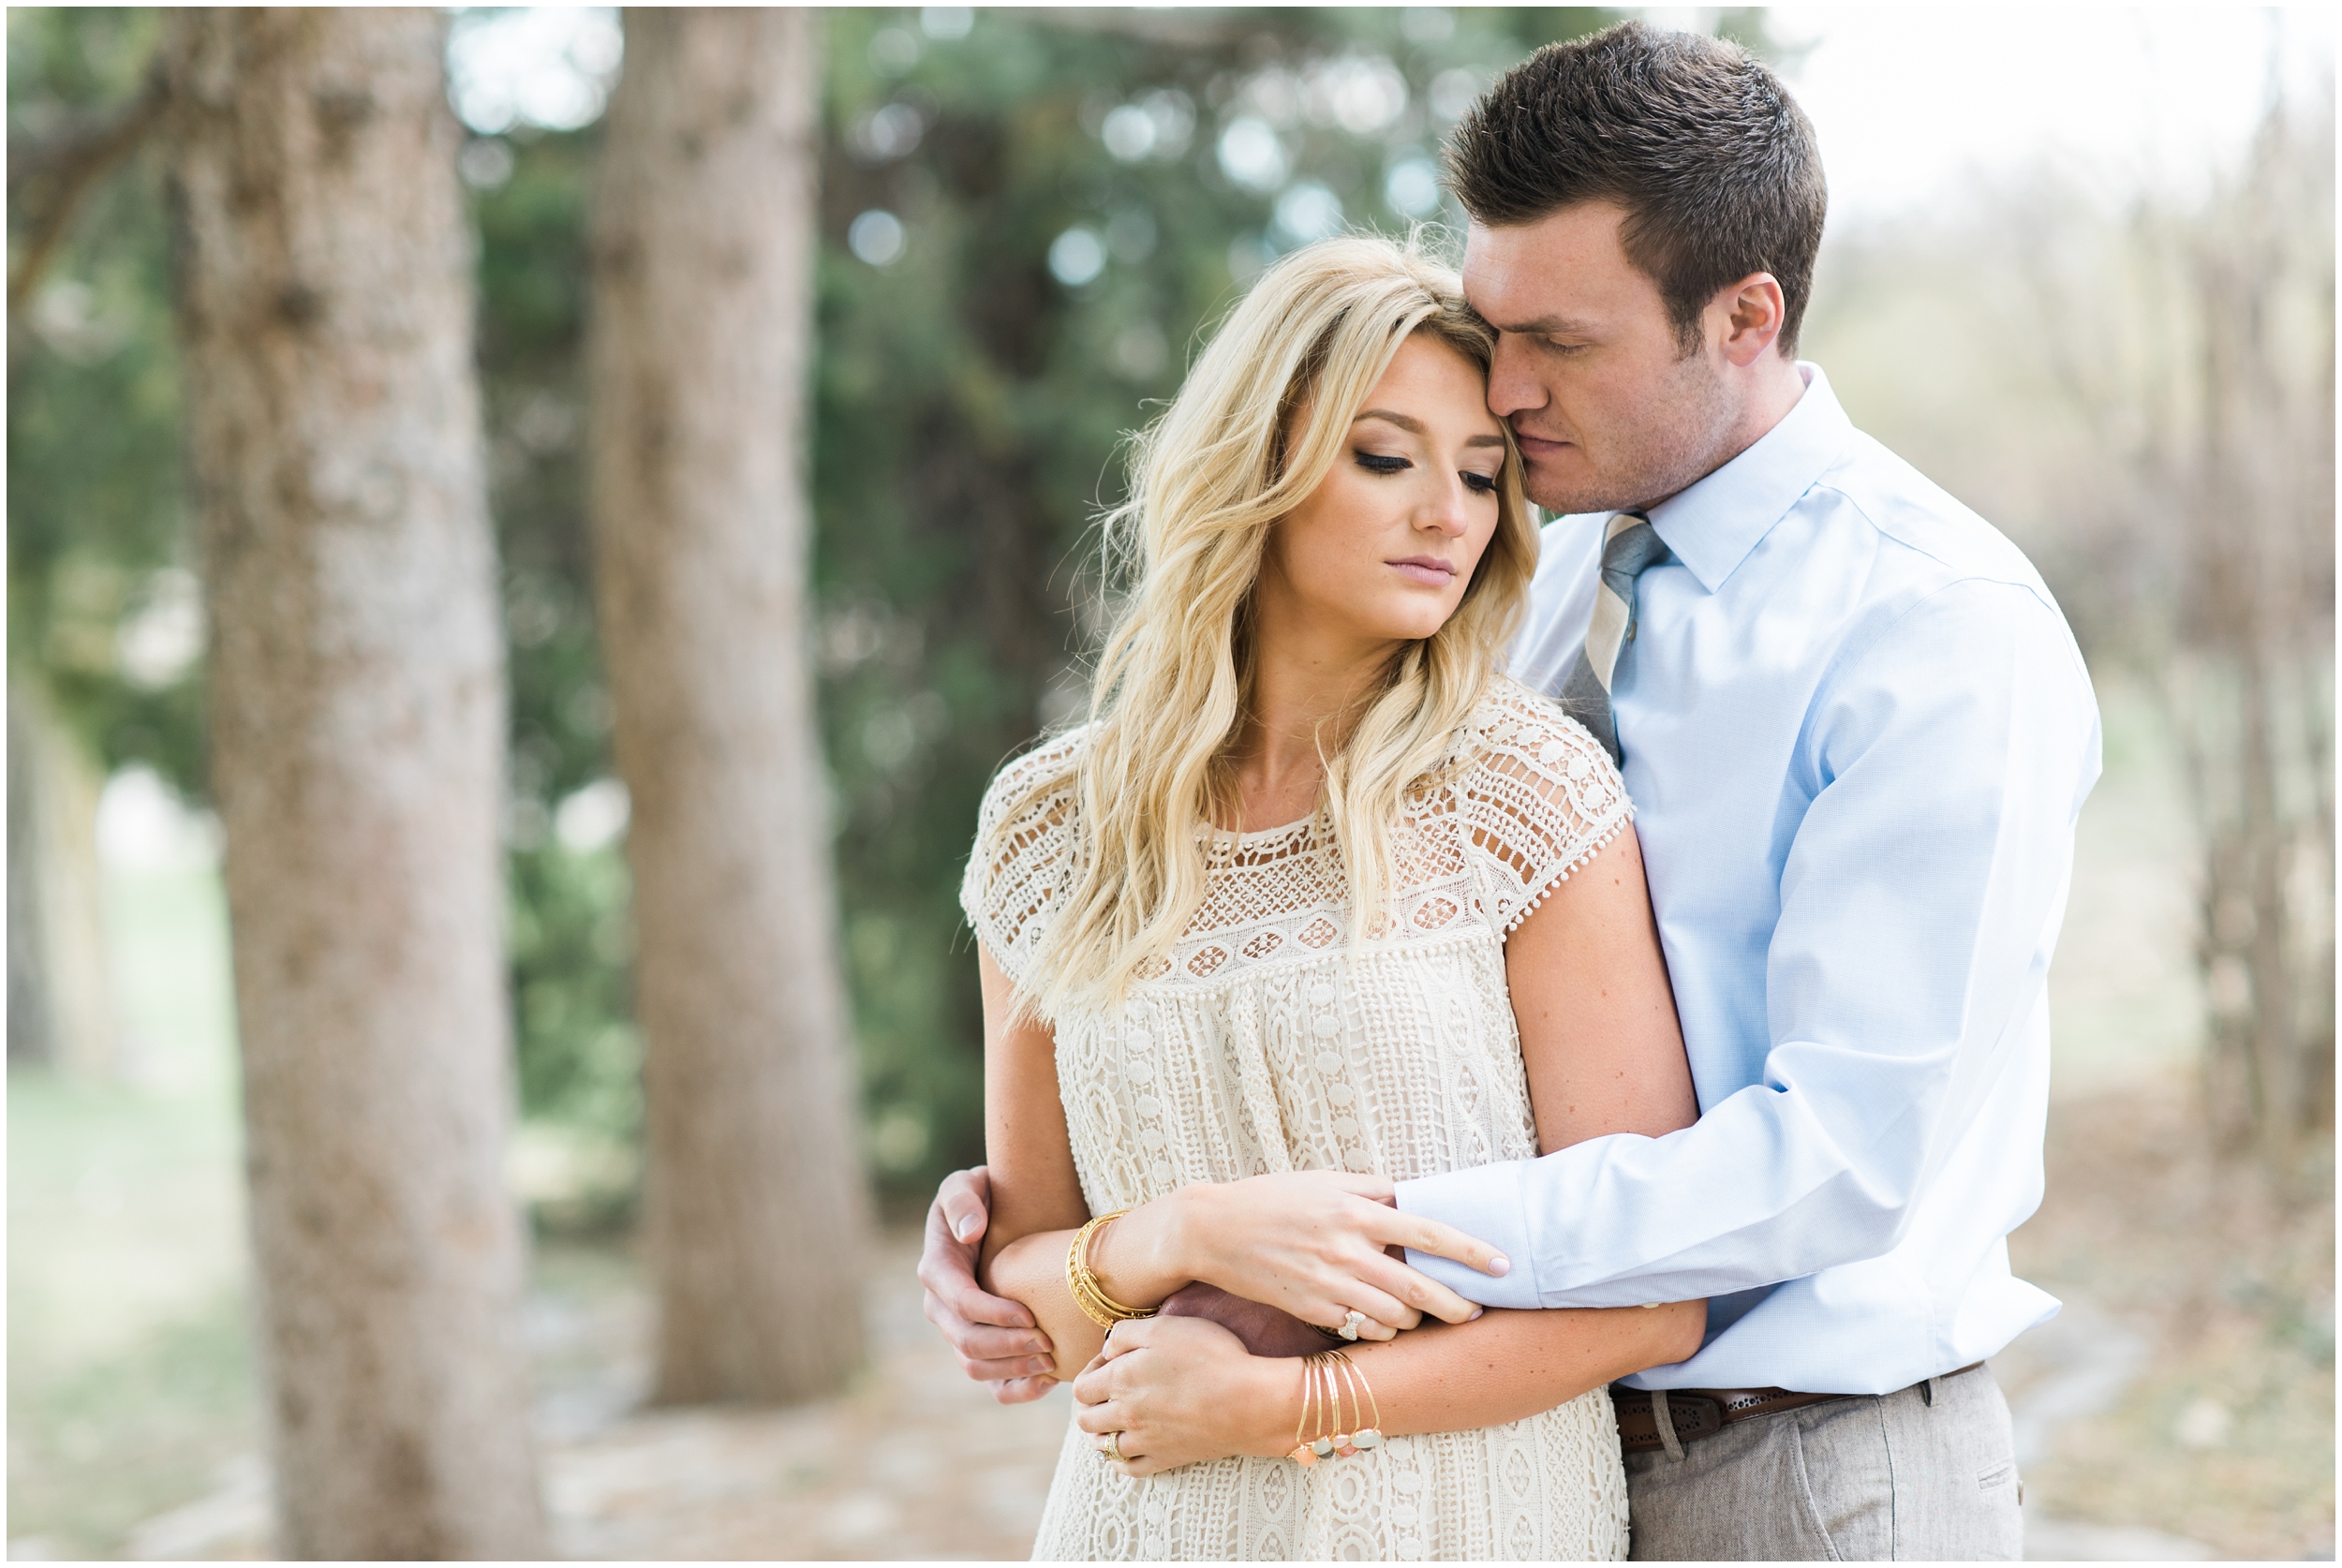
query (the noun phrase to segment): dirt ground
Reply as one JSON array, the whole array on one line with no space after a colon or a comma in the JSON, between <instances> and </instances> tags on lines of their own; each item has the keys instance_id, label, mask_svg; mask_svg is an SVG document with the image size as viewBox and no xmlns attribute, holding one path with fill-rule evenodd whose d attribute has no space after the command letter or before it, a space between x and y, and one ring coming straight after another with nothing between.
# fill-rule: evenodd
<instances>
[{"instance_id":1,"label":"dirt ground","mask_svg":"<svg viewBox=\"0 0 2342 1568\"><path fill-rule=\"evenodd\" d=\"M2331 1146L2285 1185L2211 1158L2190 1094L2201 1001L2190 959L2194 912L2182 790L2149 705L2106 687L2108 777L2080 824L2074 888L2052 990L2057 1023L2046 1205L2010 1244L2017 1269L2066 1301L2064 1312L1994 1359L2015 1412L2032 1556L2048 1559L2331 1558L2334 1516L2334 1225ZM213 871L182 867L111 887L124 1009L142 1062L138 1085L95 1087L11 1076L8 1103L8 1512L11 1559L267 1557L270 1502L245 1310L244 1225L224 908ZM789 1412L641 1412L648 1318L639 1268L622 1247L541 1246L530 1308L546 1495L557 1550L579 1559L1016 1558L1026 1556L1067 1416L1068 1396L1004 1410L964 1378L919 1313L909 1237L895 1235L875 1262L869 1370L840 1398Z\"/></svg>"},{"instance_id":2,"label":"dirt ground","mask_svg":"<svg viewBox=\"0 0 2342 1568\"><path fill-rule=\"evenodd\" d=\"M871 1365L844 1397L793 1410L641 1410L650 1313L630 1260L621 1253L555 1246L541 1252L529 1326L538 1384L544 1488L556 1551L577 1560L773 1560L1021 1559L1028 1555L1070 1407L1070 1394L1004 1409L965 1377L920 1312L913 1238L897 1233L880 1250L870 1293ZM211 1494L140 1525L121 1555L147 1560L268 1558L270 1500L265 1468L250 1456L224 1467Z\"/></svg>"},{"instance_id":3,"label":"dirt ground","mask_svg":"<svg viewBox=\"0 0 2342 1568\"><path fill-rule=\"evenodd\" d=\"M2310 1154L2288 1181L2273 1181L2258 1166L2214 1158L2188 1078L2175 1078L2053 1106L2045 1206L2010 1241L2015 1269L2069 1303L2065 1319L2034 1331L1995 1362L2019 1413L2028 1505L2043 1515L2146 1528L2203 1543L2212 1557L2269 1560L2332 1559L2335 1517L2334 1177L2330 1140ZM2052 1426L2040 1454L2023 1455L2026 1410Z\"/></svg>"},{"instance_id":4,"label":"dirt ground","mask_svg":"<svg viewBox=\"0 0 2342 1568\"><path fill-rule=\"evenodd\" d=\"M2067 1312L1994 1362L2017 1413L2033 1557L2101 1560L2331 1557L2334 1500L2331 1178L2312 1169L2290 1203L2247 1169L2219 1166L2203 1147L2183 1080L2058 1103L2053 1114L2050 1203L2011 1243L2019 1269L2068 1301ZM557 1550L574 1559L1009 1559L1027 1555L1067 1417L1067 1395L1004 1410L964 1378L919 1312L912 1237L894 1234L877 1262L870 1293L871 1368L844 1398L792 1411L640 1411L648 1316L634 1268L621 1252L545 1249L532 1309L547 1496ZM142 1522L124 1544L124 1555L147 1559L267 1557L266 1473L249 1456L227 1466L207 1496Z\"/></svg>"}]
</instances>

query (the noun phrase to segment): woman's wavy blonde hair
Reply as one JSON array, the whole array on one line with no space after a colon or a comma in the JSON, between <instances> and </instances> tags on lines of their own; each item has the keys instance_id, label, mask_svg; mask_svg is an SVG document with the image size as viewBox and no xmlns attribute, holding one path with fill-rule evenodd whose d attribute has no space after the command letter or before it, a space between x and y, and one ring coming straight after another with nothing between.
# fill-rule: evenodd
<instances>
[{"instance_id":1,"label":"woman's wavy blonde hair","mask_svg":"<svg viewBox=\"0 0 2342 1568\"><path fill-rule=\"evenodd\" d=\"M1097 660L1086 735L1051 777L1037 777L999 820L1004 824L1071 782L1079 849L1071 884L1019 986L1024 1007L1045 1018L1070 1002L1118 1000L1133 979L1166 957L1207 894L1208 842L1242 820L1230 751L1242 733L1252 696L1250 618L1264 551L1275 523L1317 489L1351 444L1351 423L1405 340L1424 333L1489 370L1496 336L1464 303L1457 274L1412 248L1371 237L1341 237L1308 246L1275 264L1227 318L1160 420L1132 440L1133 495L1104 518L1106 561L1134 585ZM1403 645L1326 773L1324 811L1348 883L1356 940L1366 937L1389 903L1393 835L1406 795L1441 767L1523 611L1538 544L1521 493L1519 456L1508 435L1496 528L1456 612L1433 636Z\"/></svg>"}]
</instances>

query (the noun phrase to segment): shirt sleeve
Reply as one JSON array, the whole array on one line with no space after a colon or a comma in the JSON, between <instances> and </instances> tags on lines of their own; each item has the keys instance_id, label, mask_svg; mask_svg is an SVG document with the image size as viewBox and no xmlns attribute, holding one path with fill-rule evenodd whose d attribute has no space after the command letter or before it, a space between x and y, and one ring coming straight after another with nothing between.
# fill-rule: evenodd
<instances>
[{"instance_id":1,"label":"shirt sleeve","mask_svg":"<svg viewBox=\"0 0 2342 1568\"><path fill-rule=\"evenodd\" d=\"M1761 1079L1707 1108L1696 1125L1658 1139L1617 1133L1543 1157L1400 1183L1398 1206L1482 1237L1513 1261L1503 1280L1411 1251L1410 1262L1475 1301L1501 1307L1613 1306L1731 1294L1879 1255L1895 1246L1917 1199L2008 1059L2040 993L2070 874L2073 821L2098 771L2098 722L2085 671L2059 615L2025 588L1973 580L1938 589L1862 649L1851 649L1816 695L1795 765L1813 796L1787 851L1766 971L1770 1043Z\"/></svg>"},{"instance_id":2,"label":"shirt sleeve","mask_svg":"<svg viewBox=\"0 0 2342 1568\"><path fill-rule=\"evenodd\" d=\"M1462 784L1461 812L1486 917L1507 937L1560 881L1589 862L1632 818L1632 806L1621 777L1598 740L1553 702L1506 682L1488 705L1474 732L1475 765Z\"/></svg>"},{"instance_id":3,"label":"shirt sleeve","mask_svg":"<svg viewBox=\"0 0 2342 1568\"><path fill-rule=\"evenodd\" d=\"M962 882L959 901L971 926L1012 985L1022 985L1051 913L1064 898L1075 852L1074 795L1068 768L1080 731L1005 764L986 791L980 810L976 838Z\"/></svg>"}]
</instances>

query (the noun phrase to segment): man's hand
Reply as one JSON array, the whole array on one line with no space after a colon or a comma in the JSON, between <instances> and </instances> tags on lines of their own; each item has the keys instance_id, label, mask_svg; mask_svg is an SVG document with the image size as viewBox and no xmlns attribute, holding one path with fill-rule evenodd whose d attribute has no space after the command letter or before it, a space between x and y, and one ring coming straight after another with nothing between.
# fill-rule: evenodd
<instances>
[{"instance_id":1,"label":"man's hand","mask_svg":"<svg viewBox=\"0 0 2342 1568\"><path fill-rule=\"evenodd\" d=\"M1305 1356L1328 1348L1327 1336L1301 1320L1272 1307L1234 1295L1216 1287L1198 1282L1184 1287L1161 1303L1161 1317L1197 1317L1216 1324L1235 1334L1253 1356L1276 1358Z\"/></svg>"},{"instance_id":2,"label":"man's hand","mask_svg":"<svg viewBox=\"0 0 2342 1568\"><path fill-rule=\"evenodd\" d=\"M978 1246L988 1223L988 1171L981 1166L946 1176L928 1213L918 1275L925 1288L925 1314L953 1345L969 1378L988 1383L997 1400L1003 1404L1028 1401L1044 1396L1055 1383L1052 1344L1022 1304L986 1293L976 1282L974 1272Z\"/></svg>"}]
</instances>

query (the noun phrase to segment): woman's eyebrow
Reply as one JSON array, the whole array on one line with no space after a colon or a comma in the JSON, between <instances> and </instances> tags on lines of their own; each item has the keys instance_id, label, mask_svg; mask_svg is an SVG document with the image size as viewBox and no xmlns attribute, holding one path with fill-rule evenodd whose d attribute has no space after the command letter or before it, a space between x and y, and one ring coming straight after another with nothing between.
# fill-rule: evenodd
<instances>
[{"instance_id":1,"label":"woman's eyebrow","mask_svg":"<svg viewBox=\"0 0 2342 1568\"><path fill-rule=\"evenodd\" d=\"M1362 412L1354 419L1354 423L1371 419L1383 421L1418 436L1428 436L1429 432L1423 422L1410 416L1389 410L1371 409ZM1504 436L1496 434L1483 434L1468 437L1463 444L1467 447L1502 446L1505 444Z\"/></svg>"}]
</instances>

